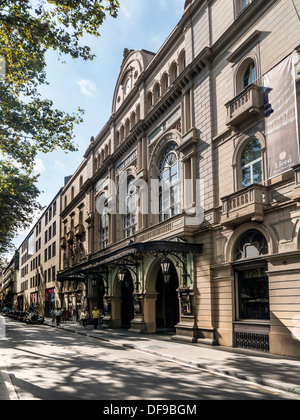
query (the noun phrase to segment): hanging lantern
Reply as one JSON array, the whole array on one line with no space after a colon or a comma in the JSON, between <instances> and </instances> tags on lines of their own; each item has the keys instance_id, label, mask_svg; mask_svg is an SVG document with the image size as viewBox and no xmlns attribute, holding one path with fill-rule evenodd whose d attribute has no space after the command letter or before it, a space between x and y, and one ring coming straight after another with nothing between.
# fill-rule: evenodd
<instances>
[{"instance_id":1,"label":"hanging lantern","mask_svg":"<svg viewBox=\"0 0 300 420\"><path fill-rule=\"evenodd\" d=\"M164 258L161 261L161 265L162 275L163 273L165 283L168 283L170 278L169 270L170 268L170 261L168 259Z\"/></svg>"},{"instance_id":2,"label":"hanging lantern","mask_svg":"<svg viewBox=\"0 0 300 420\"><path fill-rule=\"evenodd\" d=\"M118 278L120 282L123 282L125 277L126 271L125 269L120 269L122 270L119 270L118 274Z\"/></svg>"}]
</instances>

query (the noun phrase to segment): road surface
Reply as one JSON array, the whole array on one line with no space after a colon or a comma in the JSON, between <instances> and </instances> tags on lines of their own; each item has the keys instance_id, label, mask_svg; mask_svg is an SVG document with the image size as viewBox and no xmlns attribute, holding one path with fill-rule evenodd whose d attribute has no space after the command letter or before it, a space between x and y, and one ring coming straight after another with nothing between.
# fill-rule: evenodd
<instances>
[{"instance_id":1,"label":"road surface","mask_svg":"<svg viewBox=\"0 0 300 420\"><path fill-rule=\"evenodd\" d=\"M7 318L6 325L6 338L0 341L0 358L6 367L0 364L3 373L10 376L18 400L97 400L102 401L125 400L160 400L179 401L184 400L195 401L219 399L225 400L266 399L271 400L300 399L300 396L265 388L229 377L224 377L209 373L136 350L115 345L47 326L30 326ZM6 400L3 390L0 379L0 395Z\"/></svg>"}]
</instances>

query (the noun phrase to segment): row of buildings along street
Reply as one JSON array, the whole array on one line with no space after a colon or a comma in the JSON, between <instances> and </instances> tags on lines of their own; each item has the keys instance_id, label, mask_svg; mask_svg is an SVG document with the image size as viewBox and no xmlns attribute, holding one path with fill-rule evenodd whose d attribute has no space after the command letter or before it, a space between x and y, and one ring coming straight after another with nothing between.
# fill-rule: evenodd
<instances>
[{"instance_id":1,"label":"row of buildings along street","mask_svg":"<svg viewBox=\"0 0 300 420\"><path fill-rule=\"evenodd\" d=\"M299 151L300 23L290 0L187 0L180 21L158 51L124 49L121 68L114 90L111 116L99 133L88 139L86 151L75 173L66 175L64 185L58 186L56 195L40 217L2 274L1 306L22 310L34 309L47 317L54 308L65 308L71 317L74 309L78 314L85 308L101 307L104 314L104 325L110 328L126 328L144 334L172 331L174 340L242 348L276 354L300 357L300 164ZM295 0L294 5L300 11L300 0Z\"/></svg>"}]
</instances>

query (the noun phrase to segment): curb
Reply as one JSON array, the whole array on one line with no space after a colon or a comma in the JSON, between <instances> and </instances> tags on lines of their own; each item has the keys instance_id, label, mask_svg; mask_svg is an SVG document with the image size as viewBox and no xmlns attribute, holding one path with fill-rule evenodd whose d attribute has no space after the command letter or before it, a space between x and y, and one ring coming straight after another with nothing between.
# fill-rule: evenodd
<instances>
[{"instance_id":1,"label":"curb","mask_svg":"<svg viewBox=\"0 0 300 420\"><path fill-rule=\"evenodd\" d=\"M5 364L4 360L0 354L0 375L2 376L5 388L8 396L8 400L19 400L19 399L9 373L8 374L7 368Z\"/></svg>"},{"instance_id":2,"label":"curb","mask_svg":"<svg viewBox=\"0 0 300 420\"><path fill-rule=\"evenodd\" d=\"M206 372L224 376L230 377L249 382L269 387L275 390L278 390L298 395L300 395L300 387L296 387L285 383L267 380L261 377L250 376L240 372L233 371L207 367L207 366L200 363L190 362L174 356L167 356L163 354L156 351L153 351L146 349L141 350L146 353L154 355L158 357L178 362L188 366L200 369ZM58 327L54 325L45 324L45 325L59 329L99 340L100 341L116 344L125 348L140 350L139 347L132 344L126 343L120 344L117 340L113 339L109 339L90 334L83 331L78 331L66 328L65 329L63 325Z\"/></svg>"}]
</instances>

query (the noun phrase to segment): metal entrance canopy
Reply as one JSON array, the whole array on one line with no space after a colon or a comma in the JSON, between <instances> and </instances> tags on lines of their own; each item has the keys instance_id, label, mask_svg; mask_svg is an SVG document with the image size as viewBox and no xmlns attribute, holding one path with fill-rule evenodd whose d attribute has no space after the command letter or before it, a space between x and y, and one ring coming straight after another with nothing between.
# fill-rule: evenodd
<instances>
[{"instance_id":1,"label":"metal entrance canopy","mask_svg":"<svg viewBox=\"0 0 300 420\"><path fill-rule=\"evenodd\" d=\"M76 278L78 280L86 278L88 274L93 273L103 274L107 272L107 267L110 266L119 265L121 261L124 261L124 265L129 264L136 264L143 259L146 255L163 256L172 255L181 261L186 259L187 254L201 254L203 245L195 243L190 243L179 240L163 240L159 241L152 241L140 243L131 243L122 248L104 255L91 259L83 263L67 269L58 273L57 278L58 281L62 282Z\"/></svg>"}]
</instances>

